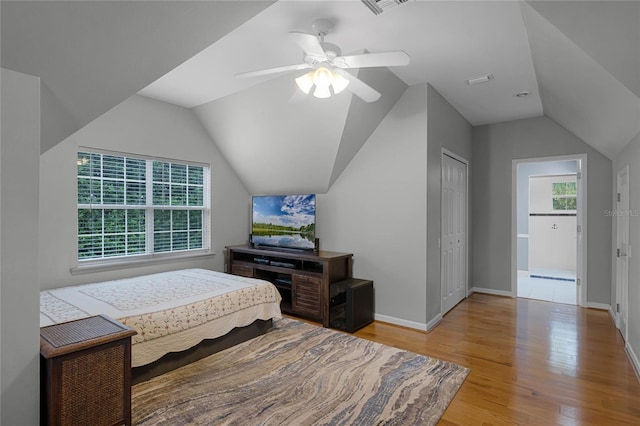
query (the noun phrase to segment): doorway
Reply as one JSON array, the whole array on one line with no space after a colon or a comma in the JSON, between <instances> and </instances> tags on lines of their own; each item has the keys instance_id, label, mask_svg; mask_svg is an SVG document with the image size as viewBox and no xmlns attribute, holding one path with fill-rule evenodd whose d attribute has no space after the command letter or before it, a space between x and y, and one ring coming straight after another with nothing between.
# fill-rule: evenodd
<instances>
[{"instance_id":1,"label":"doorway","mask_svg":"<svg viewBox=\"0 0 640 426\"><path fill-rule=\"evenodd\" d=\"M468 161L444 149L442 154L441 209L441 311L443 315L455 306L466 297L467 287L467 246L468 194Z\"/></svg>"},{"instance_id":2,"label":"doorway","mask_svg":"<svg viewBox=\"0 0 640 426\"><path fill-rule=\"evenodd\" d=\"M586 302L586 285L583 260L586 253L585 229L582 225L585 221L584 209L586 193L586 155L526 159L513 161L512 246L512 296L585 306Z\"/></svg>"}]
</instances>

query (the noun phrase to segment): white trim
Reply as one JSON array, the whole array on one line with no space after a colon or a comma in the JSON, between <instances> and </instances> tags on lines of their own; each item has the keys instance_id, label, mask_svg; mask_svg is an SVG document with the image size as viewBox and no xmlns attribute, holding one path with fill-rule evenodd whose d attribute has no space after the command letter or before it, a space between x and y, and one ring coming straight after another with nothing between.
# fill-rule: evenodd
<instances>
[{"instance_id":1,"label":"white trim","mask_svg":"<svg viewBox=\"0 0 640 426\"><path fill-rule=\"evenodd\" d=\"M629 256L626 260L626 277L621 272L620 262L616 254L615 261L615 275L616 279L615 284L615 300L612 301L615 306L619 305L620 309L615 310L615 321L616 327L620 332L624 340L628 342L629 328L629 306L628 302L629 298L629 279L630 275ZM613 210L618 211L625 205L621 206L621 201L616 196L621 194L621 185L626 179L626 192L622 195L628 211L631 207L630 200L631 193L630 188L631 183L630 176L630 168L628 163L616 172L616 187L614 197ZM615 253L616 249L623 250L620 233L627 237L627 252L630 252L630 223L628 217L622 222L619 217L615 215L614 226L614 244L613 248ZM620 329L623 323L623 313L626 313L627 318L624 322L624 329ZM623 286L623 280L626 280L626 286Z\"/></svg>"},{"instance_id":2,"label":"white trim","mask_svg":"<svg viewBox=\"0 0 640 426\"><path fill-rule=\"evenodd\" d=\"M634 371L636 375L637 380L640 382L640 361L638 357L629 343L626 343L625 347L625 351L629 359Z\"/></svg>"},{"instance_id":3,"label":"white trim","mask_svg":"<svg viewBox=\"0 0 640 426\"><path fill-rule=\"evenodd\" d=\"M142 154L134 153L126 151L118 151L102 149L85 146L78 146L75 152L85 152L103 154L103 155L133 157L134 159L147 160L154 160L166 162L170 162L211 168L211 163L206 163L183 159L162 157Z\"/></svg>"},{"instance_id":4,"label":"white trim","mask_svg":"<svg viewBox=\"0 0 640 426\"><path fill-rule=\"evenodd\" d=\"M608 311L610 316L614 323L617 329L617 322L616 324L617 317L615 312L614 311L612 306L611 305Z\"/></svg>"},{"instance_id":5,"label":"white trim","mask_svg":"<svg viewBox=\"0 0 640 426\"><path fill-rule=\"evenodd\" d=\"M428 332L432 330L434 328L442 321L443 317L441 314L438 314L438 315L429 321L426 326L426 331Z\"/></svg>"},{"instance_id":6,"label":"white trim","mask_svg":"<svg viewBox=\"0 0 640 426\"><path fill-rule=\"evenodd\" d=\"M529 238L529 234L517 234L517 238Z\"/></svg>"},{"instance_id":7,"label":"white trim","mask_svg":"<svg viewBox=\"0 0 640 426\"><path fill-rule=\"evenodd\" d=\"M575 154L571 155L567 155L548 157L541 157L512 160L512 178L511 220L511 286L510 297L517 297L517 238L518 238L517 227L517 165L527 163L552 162L573 160L577 162L577 171L580 175L578 187L578 207L576 220L581 230L579 238L581 242L580 247L577 247L577 263L576 278L580 280L580 287L577 289L578 293L578 306L584 307L588 307L587 296L587 256L588 252L587 235L588 227L587 212L588 208L587 189L587 154Z\"/></svg>"},{"instance_id":8,"label":"white trim","mask_svg":"<svg viewBox=\"0 0 640 426\"><path fill-rule=\"evenodd\" d=\"M392 324L402 326L419 330L424 331L429 331L428 324L420 323L399 318L389 316L380 314L374 314L374 320ZM432 320L429 324L430 324L434 321Z\"/></svg>"},{"instance_id":9,"label":"white trim","mask_svg":"<svg viewBox=\"0 0 640 426\"><path fill-rule=\"evenodd\" d=\"M99 263L86 264L70 268L71 276L78 275L131 268L185 261L195 261L211 259L215 256L215 252L206 252L197 254L191 253L180 255L165 256L132 260L133 259L126 259L118 258L118 261L109 262L103 261Z\"/></svg>"},{"instance_id":10,"label":"white trim","mask_svg":"<svg viewBox=\"0 0 640 426\"><path fill-rule=\"evenodd\" d=\"M592 302L588 302L586 307L588 308L595 309L604 310L608 311L612 310L612 309L611 305L603 303Z\"/></svg>"},{"instance_id":11,"label":"white trim","mask_svg":"<svg viewBox=\"0 0 640 426\"><path fill-rule=\"evenodd\" d=\"M560 173L556 173L550 172L552 173L537 174L533 174L529 176L532 177L550 177L569 176L574 176L578 173L566 173L564 172ZM556 160L551 160L549 161L555 162ZM534 162L539 162L537 161L531 161ZM557 160L559 161L564 161L562 160Z\"/></svg>"},{"instance_id":12,"label":"white trim","mask_svg":"<svg viewBox=\"0 0 640 426\"><path fill-rule=\"evenodd\" d=\"M445 154L450 157L458 161L463 163L468 166L469 165L469 161L463 157L443 147L442 149L441 147L441 154Z\"/></svg>"},{"instance_id":13,"label":"white trim","mask_svg":"<svg viewBox=\"0 0 640 426\"><path fill-rule=\"evenodd\" d=\"M470 295L474 293L478 293L494 295L499 296L504 296L513 298L515 296L513 296L511 291L501 290L492 289L479 287L473 287L469 290L468 295Z\"/></svg>"}]
</instances>

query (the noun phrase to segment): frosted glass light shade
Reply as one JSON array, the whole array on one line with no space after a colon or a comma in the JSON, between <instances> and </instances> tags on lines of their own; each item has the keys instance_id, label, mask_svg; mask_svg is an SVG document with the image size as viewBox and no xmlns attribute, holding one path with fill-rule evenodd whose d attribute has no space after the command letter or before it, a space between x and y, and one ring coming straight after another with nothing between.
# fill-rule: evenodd
<instances>
[{"instance_id":1,"label":"frosted glass light shade","mask_svg":"<svg viewBox=\"0 0 640 426\"><path fill-rule=\"evenodd\" d=\"M314 71L311 71L295 79L296 83L298 86L305 94L309 94L311 89L312 88L314 84L313 77Z\"/></svg>"},{"instance_id":2,"label":"frosted glass light shade","mask_svg":"<svg viewBox=\"0 0 640 426\"><path fill-rule=\"evenodd\" d=\"M324 87L328 88L329 85L331 85L333 78L333 72L328 69L324 67L319 67L314 73L313 77L313 81L317 87Z\"/></svg>"},{"instance_id":3,"label":"frosted glass light shade","mask_svg":"<svg viewBox=\"0 0 640 426\"><path fill-rule=\"evenodd\" d=\"M349 84L349 80L348 80L342 76L334 72L333 73L333 78L332 83L334 94L338 94L344 90L348 85Z\"/></svg>"},{"instance_id":4,"label":"frosted glass light shade","mask_svg":"<svg viewBox=\"0 0 640 426\"><path fill-rule=\"evenodd\" d=\"M316 88L313 95L318 98L328 98L332 95L329 89L329 86L324 86L316 85Z\"/></svg>"}]
</instances>

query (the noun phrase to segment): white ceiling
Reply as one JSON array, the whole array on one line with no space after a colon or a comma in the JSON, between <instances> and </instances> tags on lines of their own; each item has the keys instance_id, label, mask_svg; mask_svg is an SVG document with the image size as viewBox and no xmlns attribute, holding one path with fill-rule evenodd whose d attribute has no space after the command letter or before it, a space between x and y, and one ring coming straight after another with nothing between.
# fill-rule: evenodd
<instances>
[{"instance_id":1,"label":"white ceiling","mask_svg":"<svg viewBox=\"0 0 640 426\"><path fill-rule=\"evenodd\" d=\"M611 159L640 131L640 1L441 1L421 0L405 3L376 16L358 0L325 1L297 0L216 1L87 1L0 2L2 67L42 78L42 148L44 152L70 134L142 89L139 93L191 109L250 191L276 191L283 187L258 169L242 172L247 153L261 147L273 155L265 163L277 165L282 152L299 146L301 140L321 150L313 161L318 174L298 190L327 189L366 140L407 85L428 82L474 126L545 115ZM324 101L309 97L297 106L285 105L297 90L290 75L241 80L234 77L235 73L301 62L302 54L286 33L293 30L311 32L310 24L317 18L330 18L336 26L326 39L342 47L343 52L405 50L412 58L410 66L387 69L352 70L384 94L381 100L369 105L346 93ZM270 120L262 120L263 128L246 116L247 103L284 114L283 132ZM325 109L344 112L341 117L320 123L309 118ZM470 87L463 80L493 72L495 80ZM255 144L235 154L240 139ZM299 182L299 176L289 172L281 181ZM297 133L287 122L306 123ZM519 91L532 92L526 99L512 96ZM245 123L254 123L249 135ZM279 87L288 92L274 96Z\"/></svg>"},{"instance_id":2,"label":"white ceiling","mask_svg":"<svg viewBox=\"0 0 640 426\"><path fill-rule=\"evenodd\" d=\"M328 18L334 22L335 27L325 40L339 45L344 54L364 49L374 53L402 49L410 55L411 63L405 67L395 67L391 70L408 85L430 82L473 126L543 115L527 34L518 2L496 2L422 1L405 3L376 16L358 0L347 1L279 1L139 92L143 95L189 108L198 106L246 89L282 75L250 79L235 78L236 73L302 62L302 53L288 35L289 30L311 32L311 23L318 18ZM496 79L484 84L469 86L464 80L493 73ZM515 98L514 93L528 91L532 94L526 98Z\"/></svg>"}]
</instances>

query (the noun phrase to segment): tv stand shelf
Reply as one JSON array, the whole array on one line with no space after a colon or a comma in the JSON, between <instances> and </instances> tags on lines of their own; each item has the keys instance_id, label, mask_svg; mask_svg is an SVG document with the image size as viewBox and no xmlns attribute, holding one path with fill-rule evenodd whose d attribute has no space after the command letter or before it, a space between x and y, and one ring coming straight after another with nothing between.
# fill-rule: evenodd
<instances>
[{"instance_id":1,"label":"tv stand shelf","mask_svg":"<svg viewBox=\"0 0 640 426\"><path fill-rule=\"evenodd\" d=\"M352 277L352 254L323 251L316 252L310 251L287 251L262 247L258 248L244 245L226 247L227 251L227 272L236 275L267 280L273 283L279 291L282 297L281 309L284 313L316 320L322 322L323 326L328 327L330 320L330 285Z\"/></svg>"}]
</instances>

